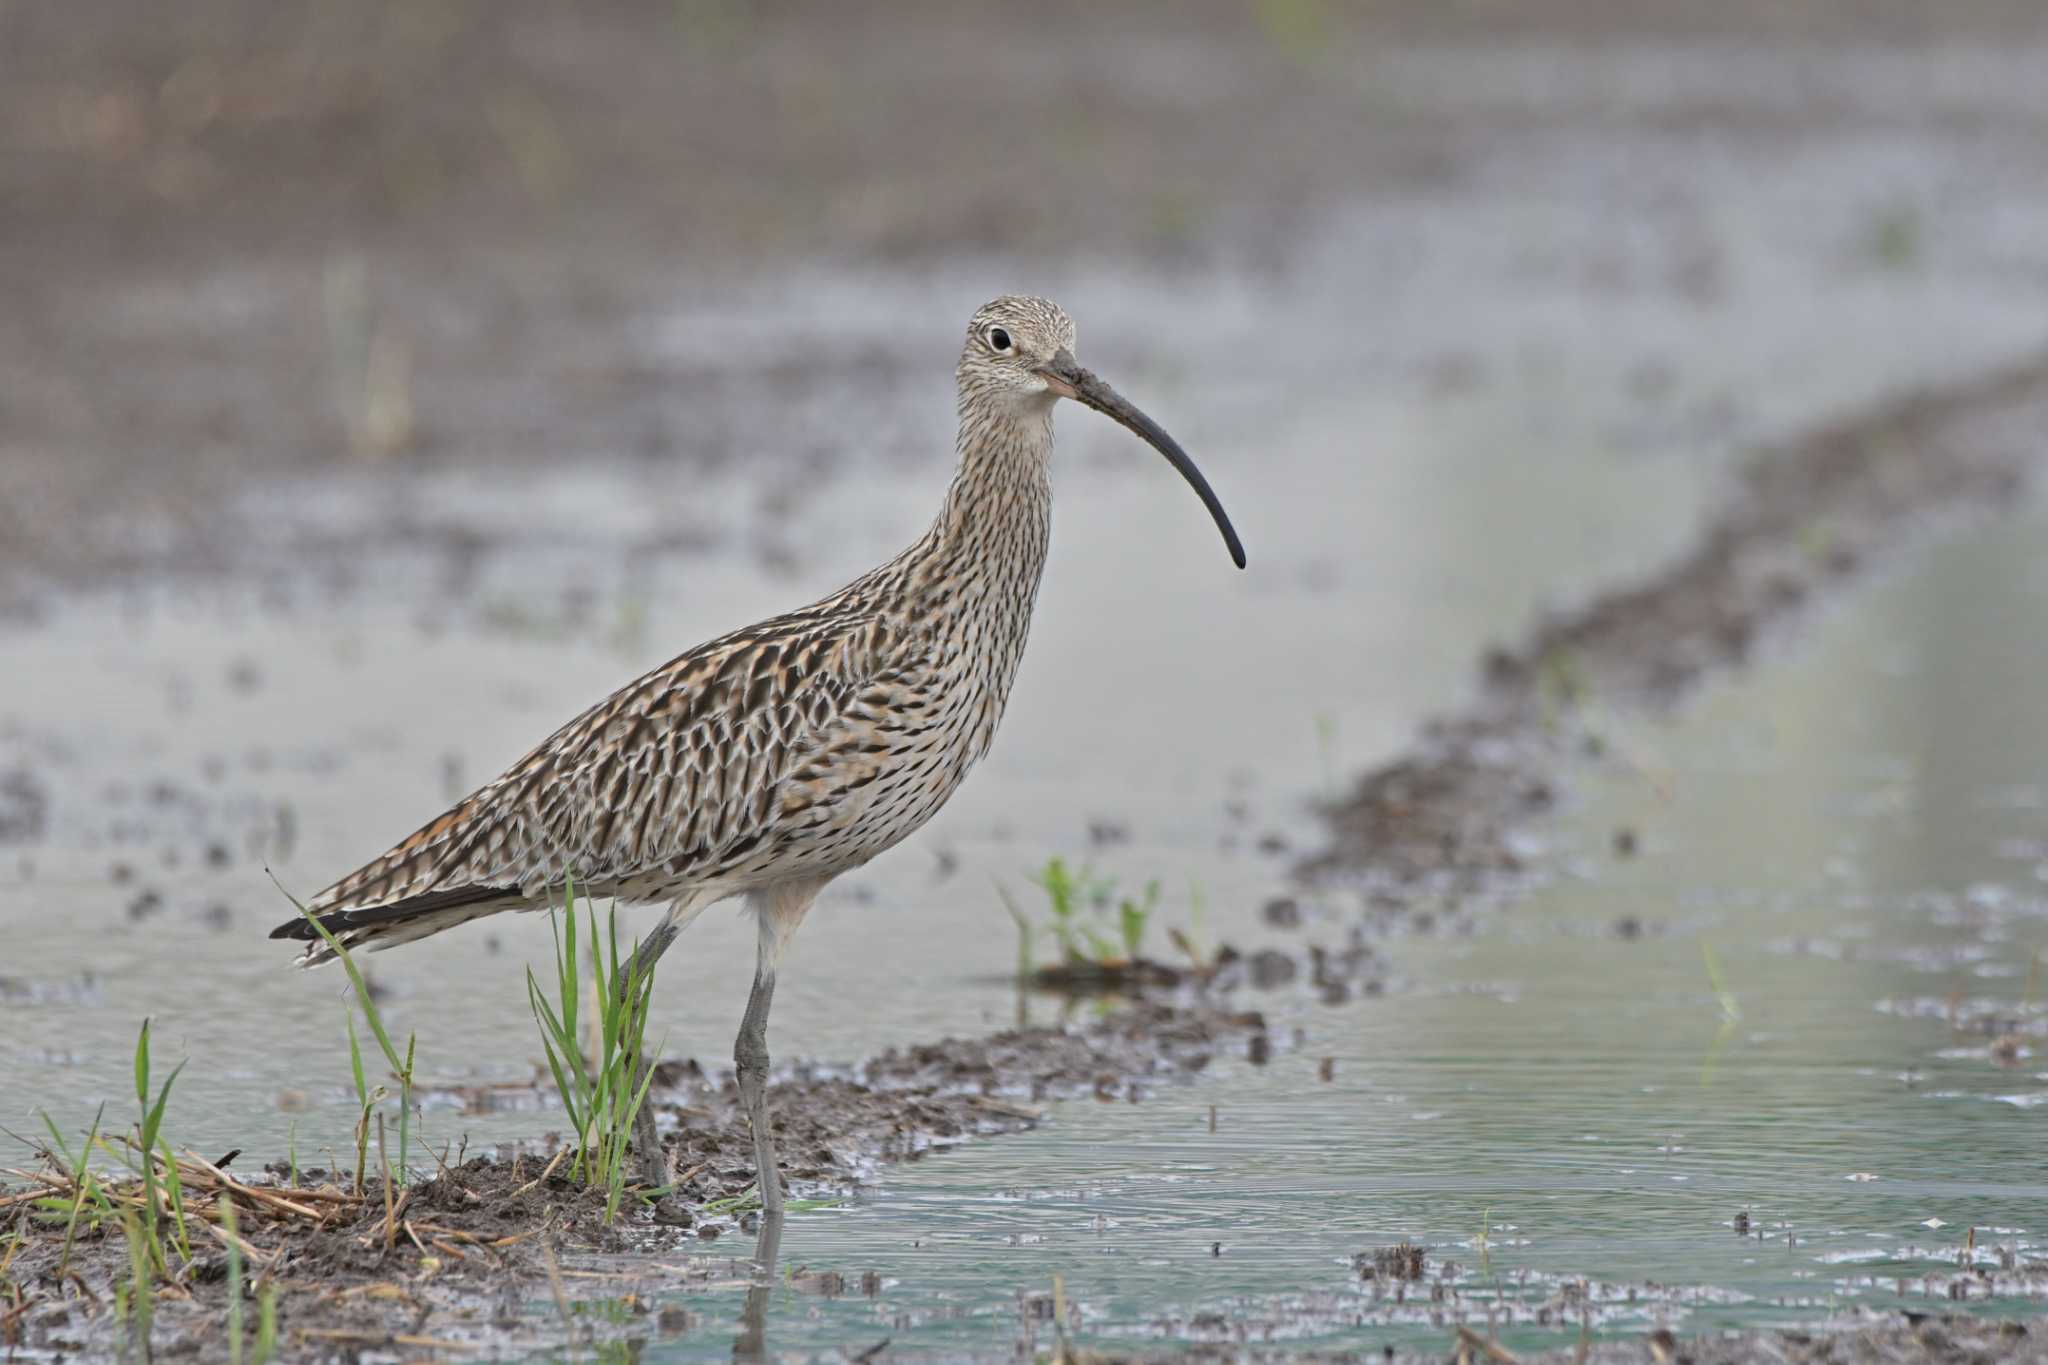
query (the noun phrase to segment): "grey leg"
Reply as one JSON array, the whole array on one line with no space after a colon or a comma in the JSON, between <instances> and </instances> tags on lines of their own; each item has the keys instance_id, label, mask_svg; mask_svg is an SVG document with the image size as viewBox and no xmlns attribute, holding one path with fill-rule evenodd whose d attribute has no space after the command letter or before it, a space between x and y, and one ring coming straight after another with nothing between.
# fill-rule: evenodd
<instances>
[{"instance_id":1,"label":"grey leg","mask_svg":"<svg viewBox=\"0 0 2048 1365\"><path fill-rule=\"evenodd\" d=\"M633 1144L639 1182L647 1188L658 1188L669 1183L669 1166L660 1141L650 1092L647 1102L643 1103L634 1119ZM638 947L629 963L622 966L619 978L614 983L614 990L623 991L628 972L644 978L681 932L672 915L664 919ZM658 1059L643 1055L638 1061L634 1074L635 1093L645 1083Z\"/></svg>"},{"instance_id":2,"label":"grey leg","mask_svg":"<svg viewBox=\"0 0 2048 1365\"><path fill-rule=\"evenodd\" d=\"M742 1105L752 1129L760 1188L767 1222L779 1223L784 1211L784 1196L765 1097L769 1059L766 1035L777 967L793 933L824 885L824 880L794 880L763 888L750 895L759 929L757 967L749 1000L735 1047L736 1076Z\"/></svg>"},{"instance_id":3,"label":"grey leg","mask_svg":"<svg viewBox=\"0 0 2048 1365\"><path fill-rule=\"evenodd\" d=\"M766 1104L765 1087L769 1063L765 1032L775 983L775 969L765 951L755 976L744 1018L735 1046L736 1075L742 1104L752 1130L761 1192L766 1219L779 1222L783 1214L783 1192Z\"/></svg>"}]
</instances>

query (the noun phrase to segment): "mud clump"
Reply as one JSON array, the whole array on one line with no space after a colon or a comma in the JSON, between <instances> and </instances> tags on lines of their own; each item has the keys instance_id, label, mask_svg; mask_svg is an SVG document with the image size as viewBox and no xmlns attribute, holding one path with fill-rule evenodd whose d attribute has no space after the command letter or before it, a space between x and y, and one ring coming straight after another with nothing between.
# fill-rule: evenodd
<instances>
[{"instance_id":1,"label":"mud clump","mask_svg":"<svg viewBox=\"0 0 2048 1365\"><path fill-rule=\"evenodd\" d=\"M49 798L43 783L27 768L14 768L0 773L0 844L16 843L29 844L39 842L44 833L48 818Z\"/></svg>"},{"instance_id":2,"label":"mud clump","mask_svg":"<svg viewBox=\"0 0 2048 1365\"><path fill-rule=\"evenodd\" d=\"M1398 1244L1354 1254L1353 1266L1361 1279L1414 1282L1423 1279L1425 1272L1425 1255L1422 1248L1404 1240Z\"/></svg>"}]
</instances>

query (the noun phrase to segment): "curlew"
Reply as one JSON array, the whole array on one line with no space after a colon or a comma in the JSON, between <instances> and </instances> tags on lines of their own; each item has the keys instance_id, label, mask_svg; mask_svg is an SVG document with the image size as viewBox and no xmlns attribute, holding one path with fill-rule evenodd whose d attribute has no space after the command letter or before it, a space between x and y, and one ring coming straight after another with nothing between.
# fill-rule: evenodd
<instances>
[{"instance_id":1,"label":"curlew","mask_svg":"<svg viewBox=\"0 0 2048 1365\"><path fill-rule=\"evenodd\" d=\"M957 365L958 468L936 520L908 550L818 602L713 640L649 671L565 725L501 775L311 901L310 912L347 947L391 948L502 910L545 909L571 874L585 894L669 906L636 954L646 968L711 904L739 895L758 920L757 969L734 1052L739 1095L752 1132L765 1211L779 1215L784 1200L766 1105L766 1030L778 966L793 934L825 884L904 840L937 812L991 745L1020 661L1048 548L1053 406L1070 398L1113 418L1156 448L1199 494L1241 569L1245 553L1217 497L1187 454L1162 428L1074 360L1074 324L1045 299L1008 295L975 312ZM666 1182L651 1107L643 1107L634 1138L640 1173L653 1186ZM309 941L301 966L332 957L303 917L274 929L272 937Z\"/></svg>"}]
</instances>

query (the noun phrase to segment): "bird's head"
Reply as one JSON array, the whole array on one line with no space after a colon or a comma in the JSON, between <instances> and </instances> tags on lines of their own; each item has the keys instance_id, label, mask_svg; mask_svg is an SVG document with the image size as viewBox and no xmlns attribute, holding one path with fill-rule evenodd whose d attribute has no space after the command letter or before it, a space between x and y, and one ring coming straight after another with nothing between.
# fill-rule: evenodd
<instances>
[{"instance_id":1,"label":"bird's head","mask_svg":"<svg viewBox=\"0 0 2048 1365\"><path fill-rule=\"evenodd\" d=\"M1146 440L1166 458L1198 494L1222 533L1234 562L1241 568L1247 563L1241 543L1216 495L1190 457L1167 432L1103 381L1079 365L1074 356L1075 326L1065 312L1047 299L1007 294L979 308L971 321L956 373L964 420L974 408L1006 408L1015 413L1044 412L1060 397L1074 400L1108 416Z\"/></svg>"}]
</instances>

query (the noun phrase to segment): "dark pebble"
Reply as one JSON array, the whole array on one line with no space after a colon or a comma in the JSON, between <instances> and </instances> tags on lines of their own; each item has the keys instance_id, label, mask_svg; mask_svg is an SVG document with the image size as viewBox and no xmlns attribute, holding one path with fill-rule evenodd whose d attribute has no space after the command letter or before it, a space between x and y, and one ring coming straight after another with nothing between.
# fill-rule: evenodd
<instances>
[{"instance_id":1,"label":"dark pebble","mask_svg":"<svg viewBox=\"0 0 2048 1365\"><path fill-rule=\"evenodd\" d=\"M1251 955L1248 964L1249 976L1252 984L1259 989L1272 989L1288 983L1295 978L1298 968L1293 958L1285 952L1273 949L1263 949Z\"/></svg>"},{"instance_id":2,"label":"dark pebble","mask_svg":"<svg viewBox=\"0 0 2048 1365\"><path fill-rule=\"evenodd\" d=\"M1298 928L1302 922L1302 913L1297 900L1287 897L1279 897L1267 901L1261 909L1262 918L1268 925L1281 928Z\"/></svg>"}]
</instances>

